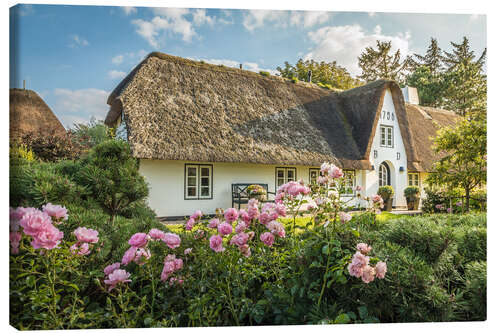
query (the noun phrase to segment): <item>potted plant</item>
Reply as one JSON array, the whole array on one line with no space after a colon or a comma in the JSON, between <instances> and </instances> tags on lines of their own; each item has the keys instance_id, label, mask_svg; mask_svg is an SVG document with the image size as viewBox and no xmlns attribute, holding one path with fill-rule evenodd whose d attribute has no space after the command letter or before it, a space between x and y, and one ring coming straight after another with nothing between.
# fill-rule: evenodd
<instances>
[{"instance_id":1,"label":"potted plant","mask_svg":"<svg viewBox=\"0 0 500 333\"><path fill-rule=\"evenodd\" d=\"M254 185L249 185L247 188L247 193L249 198L254 198L260 201L262 201L266 200L267 196L267 192L265 188L262 186L261 185L253 184Z\"/></svg>"},{"instance_id":2,"label":"potted plant","mask_svg":"<svg viewBox=\"0 0 500 333\"><path fill-rule=\"evenodd\" d=\"M384 186L379 187L377 194L381 196L384 201L384 205L383 210L388 211L392 211L392 201L393 201L392 197L394 193L394 190L392 186L388 185Z\"/></svg>"},{"instance_id":3,"label":"potted plant","mask_svg":"<svg viewBox=\"0 0 500 333\"><path fill-rule=\"evenodd\" d=\"M406 198L408 211L409 210L417 210L419 206L420 201L419 194L420 192L419 187L415 186L409 186L404 190L404 194Z\"/></svg>"}]
</instances>

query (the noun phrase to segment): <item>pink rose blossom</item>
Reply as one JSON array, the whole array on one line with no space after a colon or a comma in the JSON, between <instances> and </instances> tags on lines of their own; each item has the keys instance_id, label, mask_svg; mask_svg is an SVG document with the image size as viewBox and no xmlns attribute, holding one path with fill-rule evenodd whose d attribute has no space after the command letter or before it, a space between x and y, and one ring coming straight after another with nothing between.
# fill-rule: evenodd
<instances>
[{"instance_id":1,"label":"pink rose blossom","mask_svg":"<svg viewBox=\"0 0 500 333\"><path fill-rule=\"evenodd\" d=\"M340 222L343 223L349 222L352 218L353 217L349 214L344 212L340 212L339 215Z\"/></svg>"},{"instance_id":2,"label":"pink rose blossom","mask_svg":"<svg viewBox=\"0 0 500 333\"><path fill-rule=\"evenodd\" d=\"M117 262L115 263L114 263L105 267L104 271L105 275L109 275L115 271L115 270L120 268L120 264L121 263Z\"/></svg>"},{"instance_id":3,"label":"pink rose blossom","mask_svg":"<svg viewBox=\"0 0 500 333\"><path fill-rule=\"evenodd\" d=\"M251 251L249 245L247 244L245 244L241 246L240 245L239 249L243 256L248 257L251 255Z\"/></svg>"},{"instance_id":4,"label":"pink rose blossom","mask_svg":"<svg viewBox=\"0 0 500 333\"><path fill-rule=\"evenodd\" d=\"M372 282L374 280L375 276L375 269L372 267L368 265L367 265L365 266L364 266L362 271L362 275L361 277L363 282L368 283Z\"/></svg>"},{"instance_id":5,"label":"pink rose blossom","mask_svg":"<svg viewBox=\"0 0 500 333\"><path fill-rule=\"evenodd\" d=\"M68 216L66 208L59 205L54 205L50 203L45 204L47 205L42 206L42 210L47 214L56 220L67 220Z\"/></svg>"},{"instance_id":6,"label":"pink rose blossom","mask_svg":"<svg viewBox=\"0 0 500 333\"><path fill-rule=\"evenodd\" d=\"M75 232L73 232L76 237L78 242L81 243L97 243L99 239L98 236L98 231L92 229L88 229L85 227L78 227L78 228L73 231Z\"/></svg>"},{"instance_id":7,"label":"pink rose blossom","mask_svg":"<svg viewBox=\"0 0 500 333\"><path fill-rule=\"evenodd\" d=\"M9 238L12 249L11 248L11 253L14 254L18 254L19 252L19 246L21 239L22 235L21 232L10 232L9 234Z\"/></svg>"},{"instance_id":8,"label":"pink rose blossom","mask_svg":"<svg viewBox=\"0 0 500 333\"><path fill-rule=\"evenodd\" d=\"M199 210L195 211L190 217L190 218L195 220L201 218L203 215L201 211Z\"/></svg>"},{"instance_id":9,"label":"pink rose blossom","mask_svg":"<svg viewBox=\"0 0 500 333\"><path fill-rule=\"evenodd\" d=\"M376 277L380 279L384 279L387 271L387 266L385 262L383 262L379 261L376 265L375 267Z\"/></svg>"},{"instance_id":10,"label":"pink rose blossom","mask_svg":"<svg viewBox=\"0 0 500 333\"><path fill-rule=\"evenodd\" d=\"M272 221L268 223L266 227L270 230L272 234L279 236L280 238L284 238L285 236L285 230L282 224L276 221Z\"/></svg>"},{"instance_id":11,"label":"pink rose blossom","mask_svg":"<svg viewBox=\"0 0 500 333\"><path fill-rule=\"evenodd\" d=\"M237 212L239 211L234 208L228 208L224 213L224 217L226 221L230 223L238 219L239 213Z\"/></svg>"},{"instance_id":12,"label":"pink rose blossom","mask_svg":"<svg viewBox=\"0 0 500 333\"><path fill-rule=\"evenodd\" d=\"M110 291L115 288L118 284L126 283L132 281L129 279L130 275L131 274L122 269L116 269L109 275L107 280L104 280L104 283L110 285L109 291Z\"/></svg>"},{"instance_id":13,"label":"pink rose blossom","mask_svg":"<svg viewBox=\"0 0 500 333\"><path fill-rule=\"evenodd\" d=\"M90 252L88 243L76 243L70 247L71 252L76 255L82 256L84 255L88 255Z\"/></svg>"},{"instance_id":14,"label":"pink rose blossom","mask_svg":"<svg viewBox=\"0 0 500 333\"><path fill-rule=\"evenodd\" d=\"M239 222L235 228L235 232L237 233L240 233L246 230L247 228L247 226L245 222L241 221L242 222Z\"/></svg>"},{"instance_id":15,"label":"pink rose blossom","mask_svg":"<svg viewBox=\"0 0 500 333\"><path fill-rule=\"evenodd\" d=\"M52 225L52 222L50 216L43 212L36 210L34 211L28 212L24 214L19 223L22 228L23 226L23 231L26 235L35 236L40 232L45 229Z\"/></svg>"},{"instance_id":16,"label":"pink rose blossom","mask_svg":"<svg viewBox=\"0 0 500 333\"><path fill-rule=\"evenodd\" d=\"M217 252L221 252L225 250L225 249L222 245L223 240L221 236L217 235L212 235L209 240L210 242L210 247L213 251Z\"/></svg>"},{"instance_id":17,"label":"pink rose blossom","mask_svg":"<svg viewBox=\"0 0 500 333\"><path fill-rule=\"evenodd\" d=\"M186 222L185 229L189 231L189 230L193 230L192 229L196 223L195 219L191 218Z\"/></svg>"},{"instance_id":18,"label":"pink rose blossom","mask_svg":"<svg viewBox=\"0 0 500 333\"><path fill-rule=\"evenodd\" d=\"M219 219L217 218L215 218L210 220L208 226L209 228L213 228L213 229L217 228L220 223Z\"/></svg>"},{"instance_id":19,"label":"pink rose blossom","mask_svg":"<svg viewBox=\"0 0 500 333\"><path fill-rule=\"evenodd\" d=\"M218 231L222 236L230 234L233 232L233 228L232 228L231 224L227 223L228 222L224 222L218 225Z\"/></svg>"},{"instance_id":20,"label":"pink rose blossom","mask_svg":"<svg viewBox=\"0 0 500 333\"><path fill-rule=\"evenodd\" d=\"M356 247L358 251L365 255L369 253L371 250L373 248L365 243L358 243Z\"/></svg>"},{"instance_id":21,"label":"pink rose blossom","mask_svg":"<svg viewBox=\"0 0 500 333\"><path fill-rule=\"evenodd\" d=\"M175 283L179 285L182 285L184 281L182 280L184 279L180 279L176 277L171 277L169 281L169 285L173 285Z\"/></svg>"},{"instance_id":22,"label":"pink rose blossom","mask_svg":"<svg viewBox=\"0 0 500 333\"><path fill-rule=\"evenodd\" d=\"M373 203L378 203L383 204L384 201L383 200L381 196L377 194L376 194L372 196L372 199Z\"/></svg>"},{"instance_id":23,"label":"pink rose blossom","mask_svg":"<svg viewBox=\"0 0 500 333\"><path fill-rule=\"evenodd\" d=\"M329 171L328 174L328 176L335 179L339 178L343 176L343 173L341 169L335 166L332 166Z\"/></svg>"},{"instance_id":24,"label":"pink rose blossom","mask_svg":"<svg viewBox=\"0 0 500 333\"><path fill-rule=\"evenodd\" d=\"M31 244L35 249L42 248L49 250L54 248L58 246L60 242L64 235L64 234L51 224L48 224L44 229L39 231L35 236Z\"/></svg>"},{"instance_id":25,"label":"pink rose blossom","mask_svg":"<svg viewBox=\"0 0 500 333\"><path fill-rule=\"evenodd\" d=\"M122 265L126 266L127 265L134 260L136 255L137 249L137 247L132 246L125 252L123 257L122 260Z\"/></svg>"},{"instance_id":26,"label":"pink rose blossom","mask_svg":"<svg viewBox=\"0 0 500 333\"><path fill-rule=\"evenodd\" d=\"M231 245L236 244L234 245L241 246L245 245L249 239L249 235L245 233L241 232L243 233L239 233L233 236L230 242Z\"/></svg>"},{"instance_id":27,"label":"pink rose blossom","mask_svg":"<svg viewBox=\"0 0 500 333\"><path fill-rule=\"evenodd\" d=\"M361 276L363 272L363 268L369 264L369 257L366 256L359 252L357 252L353 255L351 263L348 266L349 274L358 278L361 277Z\"/></svg>"},{"instance_id":28,"label":"pink rose blossom","mask_svg":"<svg viewBox=\"0 0 500 333\"><path fill-rule=\"evenodd\" d=\"M145 264L146 260L149 260L151 256L151 254L149 250L144 248L138 248L135 254L134 262L139 265L141 265L141 266Z\"/></svg>"},{"instance_id":29,"label":"pink rose blossom","mask_svg":"<svg viewBox=\"0 0 500 333\"><path fill-rule=\"evenodd\" d=\"M181 239L180 238L177 234L171 233L166 233L164 238L163 239L163 240L168 247L172 249L179 247L181 243Z\"/></svg>"},{"instance_id":30,"label":"pink rose blossom","mask_svg":"<svg viewBox=\"0 0 500 333\"><path fill-rule=\"evenodd\" d=\"M273 234L269 232L264 232L266 233L261 234L260 239L264 244L270 247L273 245L274 241L274 236Z\"/></svg>"},{"instance_id":31,"label":"pink rose blossom","mask_svg":"<svg viewBox=\"0 0 500 333\"><path fill-rule=\"evenodd\" d=\"M175 263L172 261L166 261L165 260L164 265L161 275L161 279L162 281L166 281L171 274L175 272Z\"/></svg>"},{"instance_id":32,"label":"pink rose blossom","mask_svg":"<svg viewBox=\"0 0 500 333\"><path fill-rule=\"evenodd\" d=\"M150 238L154 240L163 240L164 236L165 238L165 233L158 229L154 228L150 230L148 234L149 234Z\"/></svg>"},{"instance_id":33,"label":"pink rose blossom","mask_svg":"<svg viewBox=\"0 0 500 333\"><path fill-rule=\"evenodd\" d=\"M243 209L240 209L239 214L239 218L244 222L246 226L249 226L251 222L251 219L249 213Z\"/></svg>"},{"instance_id":34,"label":"pink rose blossom","mask_svg":"<svg viewBox=\"0 0 500 333\"><path fill-rule=\"evenodd\" d=\"M137 233L133 235L128 242L131 246L139 248L139 247L143 247L147 245L149 238L149 236L145 233Z\"/></svg>"},{"instance_id":35,"label":"pink rose blossom","mask_svg":"<svg viewBox=\"0 0 500 333\"><path fill-rule=\"evenodd\" d=\"M192 252L192 248L187 248L184 250L184 254L187 255L191 253Z\"/></svg>"}]
</instances>

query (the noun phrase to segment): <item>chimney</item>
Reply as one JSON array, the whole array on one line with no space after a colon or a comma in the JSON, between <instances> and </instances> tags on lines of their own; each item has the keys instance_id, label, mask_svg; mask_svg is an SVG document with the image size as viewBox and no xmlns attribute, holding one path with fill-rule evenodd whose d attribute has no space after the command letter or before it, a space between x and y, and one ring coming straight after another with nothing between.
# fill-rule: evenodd
<instances>
[{"instance_id":1,"label":"chimney","mask_svg":"<svg viewBox=\"0 0 500 333\"><path fill-rule=\"evenodd\" d=\"M307 74L308 76L308 81L310 84L312 77L312 72L310 69Z\"/></svg>"},{"instance_id":2,"label":"chimney","mask_svg":"<svg viewBox=\"0 0 500 333\"><path fill-rule=\"evenodd\" d=\"M405 86L402 90L405 102L410 104L419 105L419 101L418 92L417 88L413 87Z\"/></svg>"},{"instance_id":3,"label":"chimney","mask_svg":"<svg viewBox=\"0 0 500 333\"><path fill-rule=\"evenodd\" d=\"M23 81L23 90L27 89L26 88L26 83L24 79Z\"/></svg>"}]
</instances>

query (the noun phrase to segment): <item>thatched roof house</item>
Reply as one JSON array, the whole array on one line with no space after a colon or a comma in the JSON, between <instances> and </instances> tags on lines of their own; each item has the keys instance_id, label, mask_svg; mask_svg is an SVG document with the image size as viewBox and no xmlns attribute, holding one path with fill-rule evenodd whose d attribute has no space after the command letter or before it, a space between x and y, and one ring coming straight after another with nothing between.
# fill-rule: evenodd
<instances>
[{"instance_id":1,"label":"thatched roof house","mask_svg":"<svg viewBox=\"0 0 500 333\"><path fill-rule=\"evenodd\" d=\"M66 135L66 130L48 106L38 94L34 91L30 90L14 88L10 90L10 105L9 109L10 123L10 138L20 138L25 135L31 133L38 136L55 135Z\"/></svg>"},{"instance_id":2,"label":"thatched roof house","mask_svg":"<svg viewBox=\"0 0 500 333\"><path fill-rule=\"evenodd\" d=\"M109 125L115 125L122 119L126 122L128 137L134 156L143 159L178 160L266 164L318 165L327 160L333 161L345 168L362 170L370 168L369 155L375 132L375 121L380 115L385 90L389 89L392 94L408 161L408 170L428 171L436 157L430 150L430 136L434 135L438 126L452 124L457 118L453 113L405 104L400 88L394 81L381 80L343 92L335 92L304 82L294 83L278 77L267 77L248 71L203 63L160 53L151 53L117 86L108 98L108 103L111 107L105 121Z\"/></svg>"}]
</instances>

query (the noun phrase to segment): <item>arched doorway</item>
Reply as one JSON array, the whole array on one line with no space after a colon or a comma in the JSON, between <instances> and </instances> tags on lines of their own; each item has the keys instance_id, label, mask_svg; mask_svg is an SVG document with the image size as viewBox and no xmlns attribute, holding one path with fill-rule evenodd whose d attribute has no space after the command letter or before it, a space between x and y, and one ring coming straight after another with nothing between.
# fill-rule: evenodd
<instances>
[{"instance_id":1,"label":"arched doorway","mask_svg":"<svg viewBox=\"0 0 500 333\"><path fill-rule=\"evenodd\" d=\"M391 185L391 174L390 169L387 163L386 162L382 162L379 167L379 187L382 186Z\"/></svg>"}]
</instances>

